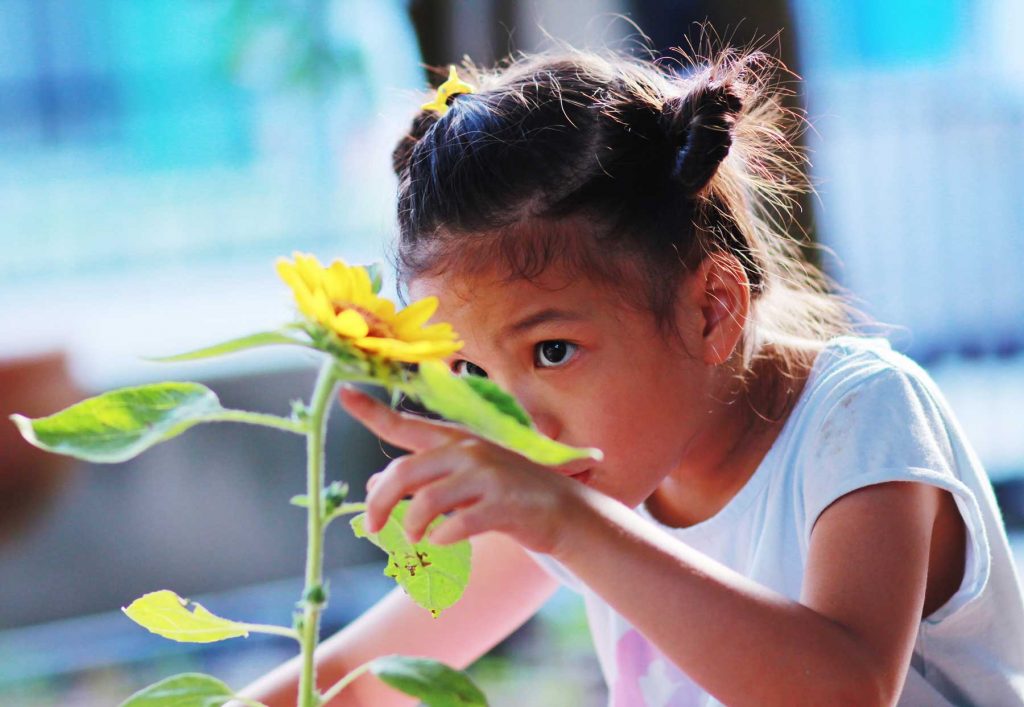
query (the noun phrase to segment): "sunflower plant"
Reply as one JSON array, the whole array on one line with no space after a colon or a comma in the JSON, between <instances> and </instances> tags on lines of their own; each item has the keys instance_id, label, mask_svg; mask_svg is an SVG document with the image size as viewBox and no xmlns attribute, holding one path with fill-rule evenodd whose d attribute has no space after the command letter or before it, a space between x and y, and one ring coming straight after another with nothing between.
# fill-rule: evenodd
<instances>
[{"instance_id":1,"label":"sunflower plant","mask_svg":"<svg viewBox=\"0 0 1024 707\"><path fill-rule=\"evenodd\" d=\"M224 408L213 391L195 382L166 382L114 390L83 401L47 417L31 419L15 414L11 418L27 441L42 449L92 462L113 463L124 461L201 423L229 421L263 426L306 437L307 492L289 501L307 511L308 540L304 587L290 626L274 626L219 617L168 589L150 592L122 609L127 616L152 632L172 640L203 643L247 636L252 631L294 638L303 659L297 698L300 707L320 707L367 670L388 684L431 705L486 705L484 696L465 674L428 659L397 656L381 657L359 667L322 693L316 689L314 652L319 640L320 617L329 599L322 572L324 530L333 521L348 516L354 533L375 543L389 555L385 571L422 607L436 616L459 599L469 579L471 553L468 541L438 547L426 540L410 544L400 525L406 502L397 505L386 525L375 534L364 530L365 503L348 501L348 486L339 480L325 485L324 435L334 391L342 381L383 387L395 402L402 395L485 438L514 450L539 463L557 465L582 457L600 458L599 450L571 448L541 435L513 398L487 379L455 377L442 360L463 346L449 323L429 323L439 303L431 296L401 309L380 294L381 278L378 266L351 266L339 258L325 267L312 255L297 253L276 262L277 273L292 291L300 317L278 330L262 332L157 361L185 361L211 358L258 347L283 345L303 347L322 353L322 364L309 402L294 402L288 417ZM261 703L236 695L230 687L210 675L187 673L170 677L135 693L121 707L215 707L233 700L252 706Z\"/></svg>"}]
</instances>

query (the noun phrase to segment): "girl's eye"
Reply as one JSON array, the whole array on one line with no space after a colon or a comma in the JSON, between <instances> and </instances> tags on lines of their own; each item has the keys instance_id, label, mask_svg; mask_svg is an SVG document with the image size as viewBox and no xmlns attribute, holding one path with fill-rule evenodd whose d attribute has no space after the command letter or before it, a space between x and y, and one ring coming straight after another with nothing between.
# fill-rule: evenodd
<instances>
[{"instance_id":1,"label":"girl's eye","mask_svg":"<svg viewBox=\"0 0 1024 707\"><path fill-rule=\"evenodd\" d=\"M485 370L473 363L463 360L455 361L453 368L453 372L460 377L471 376L476 376L486 378L487 374Z\"/></svg>"},{"instance_id":2,"label":"girl's eye","mask_svg":"<svg viewBox=\"0 0 1024 707\"><path fill-rule=\"evenodd\" d=\"M535 348L535 364L541 367L556 367L564 365L573 358L578 349L578 345L562 340L551 340L538 343Z\"/></svg>"}]
</instances>

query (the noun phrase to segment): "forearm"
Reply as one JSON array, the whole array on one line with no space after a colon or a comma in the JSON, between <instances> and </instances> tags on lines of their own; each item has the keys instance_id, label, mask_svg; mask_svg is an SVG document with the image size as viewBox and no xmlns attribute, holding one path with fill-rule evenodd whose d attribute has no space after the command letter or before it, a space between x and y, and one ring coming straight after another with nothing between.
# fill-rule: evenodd
<instances>
[{"instance_id":1,"label":"forearm","mask_svg":"<svg viewBox=\"0 0 1024 707\"><path fill-rule=\"evenodd\" d=\"M878 673L865 646L845 628L801 604L772 591L714 561L640 519L624 505L603 496L581 512L564 544L560 546L556 557L702 687L729 705L814 704L875 704L885 701Z\"/></svg>"},{"instance_id":2,"label":"forearm","mask_svg":"<svg viewBox=\"0 0 1024 707\"><path fill-rule=\"evenodd\" d=\"M294 707L297 703L301 659L297 657L281 665L251 683L240 693L242 697L256 700L269 707ZM364 674L356 679L329 703L329 707L359 707L370 705L377 707L411 707L418 701L390 688L371 674ZM324 693L347 673L358 667L355 660L345 659L351 652L337 642L345 640L346 636L337 633L333 645L330 639L316 649L316 682L319 692ZM243 707L242 702L231 702L228 707Z\"/></svg>"},{"instance_id":3,"label":"forearm","mask_svg":"<svg viewBox=\"0 0 1024 707\"><path fill-rule=\"evenodd\" d=\"M498 533L488 533L473 538L473 566L471 580L462 598L436 619L396 588L369 610L339 632L325 640L317 649L317 683L322 693L352 670L381 655L396 654L426 656L460 669L465 668L529 619L552 594L558 586L514 541ZM329 706L403 707L418 702L370 675L364 675L343 690ZM262 701L270 707L293 707L298 684L299 662L293 659L246 688L244 695Z\"/></svg>"},{"instance_id":4,"label":"forearm","mask_svg":"<svg viewBox=\"0 0 1024 707\"><path fill-rule=\"evenodd\" d=\"M318 691L322 694L360 664L360 659L357 655L361 637L352 635L352 630L343 630L318 646L316 653ZM243 697L254 699L269 707L294 707L297 703L298 686L301 669L301 656L296 656L247 686L239 694ZM344 690L328 703L326 707L358 707L369 705L376 707L410 707L416 703L415 699L389 687L371 675L364 674L349 685ZM242 707L241 703L231 702L228 707ZM375 656L365 655L367 661ZM349 626L359 632L359 628Z\"/></svg>"}]
</instances>

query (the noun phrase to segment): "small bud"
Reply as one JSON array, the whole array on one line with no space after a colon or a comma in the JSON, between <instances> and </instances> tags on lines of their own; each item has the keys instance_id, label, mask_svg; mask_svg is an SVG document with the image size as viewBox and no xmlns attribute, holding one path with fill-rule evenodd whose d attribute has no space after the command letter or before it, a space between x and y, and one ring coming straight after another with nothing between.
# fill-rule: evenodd
<instances>
[{"instance_id":1,"label":"small bud","mask_svg":"<svg viewBox=\"0 0 1024 707\"><path fill-rule=\"evenodd\" d=\"M329 513L342 505L346 499L349 491L349 486L345 483L334 481L323 492L323 504L325 513Z\"/></svg>"},{"instance_id":2,"label":"small bud","mask_svg":"<svg viewBox=\"0 0 1024 707\"><path fill-rule=\"evenodd\" d=\"M304 596L305 602L315 605L322 605L326 603L327 595L325 588L321 585L314 585L307 590Z\"/></svg>"},{"instance_id":3,"label":"small bud","mask_svg":"<svg viewBox=\"0 0 1024 707\"><path fill-rule=\"evenodd\" d=\"M310 412L308 406L301 400L296 399L291 401L291 416L293 420L300 422L304 422L308 421Z\"/></svg>"}]
</instances>

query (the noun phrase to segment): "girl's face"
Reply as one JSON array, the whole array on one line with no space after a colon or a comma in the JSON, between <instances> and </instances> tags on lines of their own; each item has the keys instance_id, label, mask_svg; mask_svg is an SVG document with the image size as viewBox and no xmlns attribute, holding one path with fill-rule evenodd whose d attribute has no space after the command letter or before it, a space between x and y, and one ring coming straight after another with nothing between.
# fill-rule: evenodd
<instances>
[{"instance_id":1,"label":"girl's face","mask_svg":"<svg viewBox=\"0 0 1024 707\"><path fill-rule=\"evenodd\" d=\"M497 274L470 276L451 273L424 277L410 282L409 293L416 299L435 294L441 302L434 320L450 322L465 342L465 347L448 360L453 370L462 375L486 375L518 399L544 434L569 445L598 447L604 451L604 460L577 478L633 508L651 495L665 477L680 470L695 440L703 439L716 417L711 402L717 394L714 368L688 355L685 350L700 351L699 340L684 349L680 341L658 331L653 314L627 306L611 287L598 285L584 278L565 279L552 267L533 282L522 280L503 282ZM699 312L688 312L682 297L678 319L685 343L699 334Z\"/></svg>"}]
</instances>

